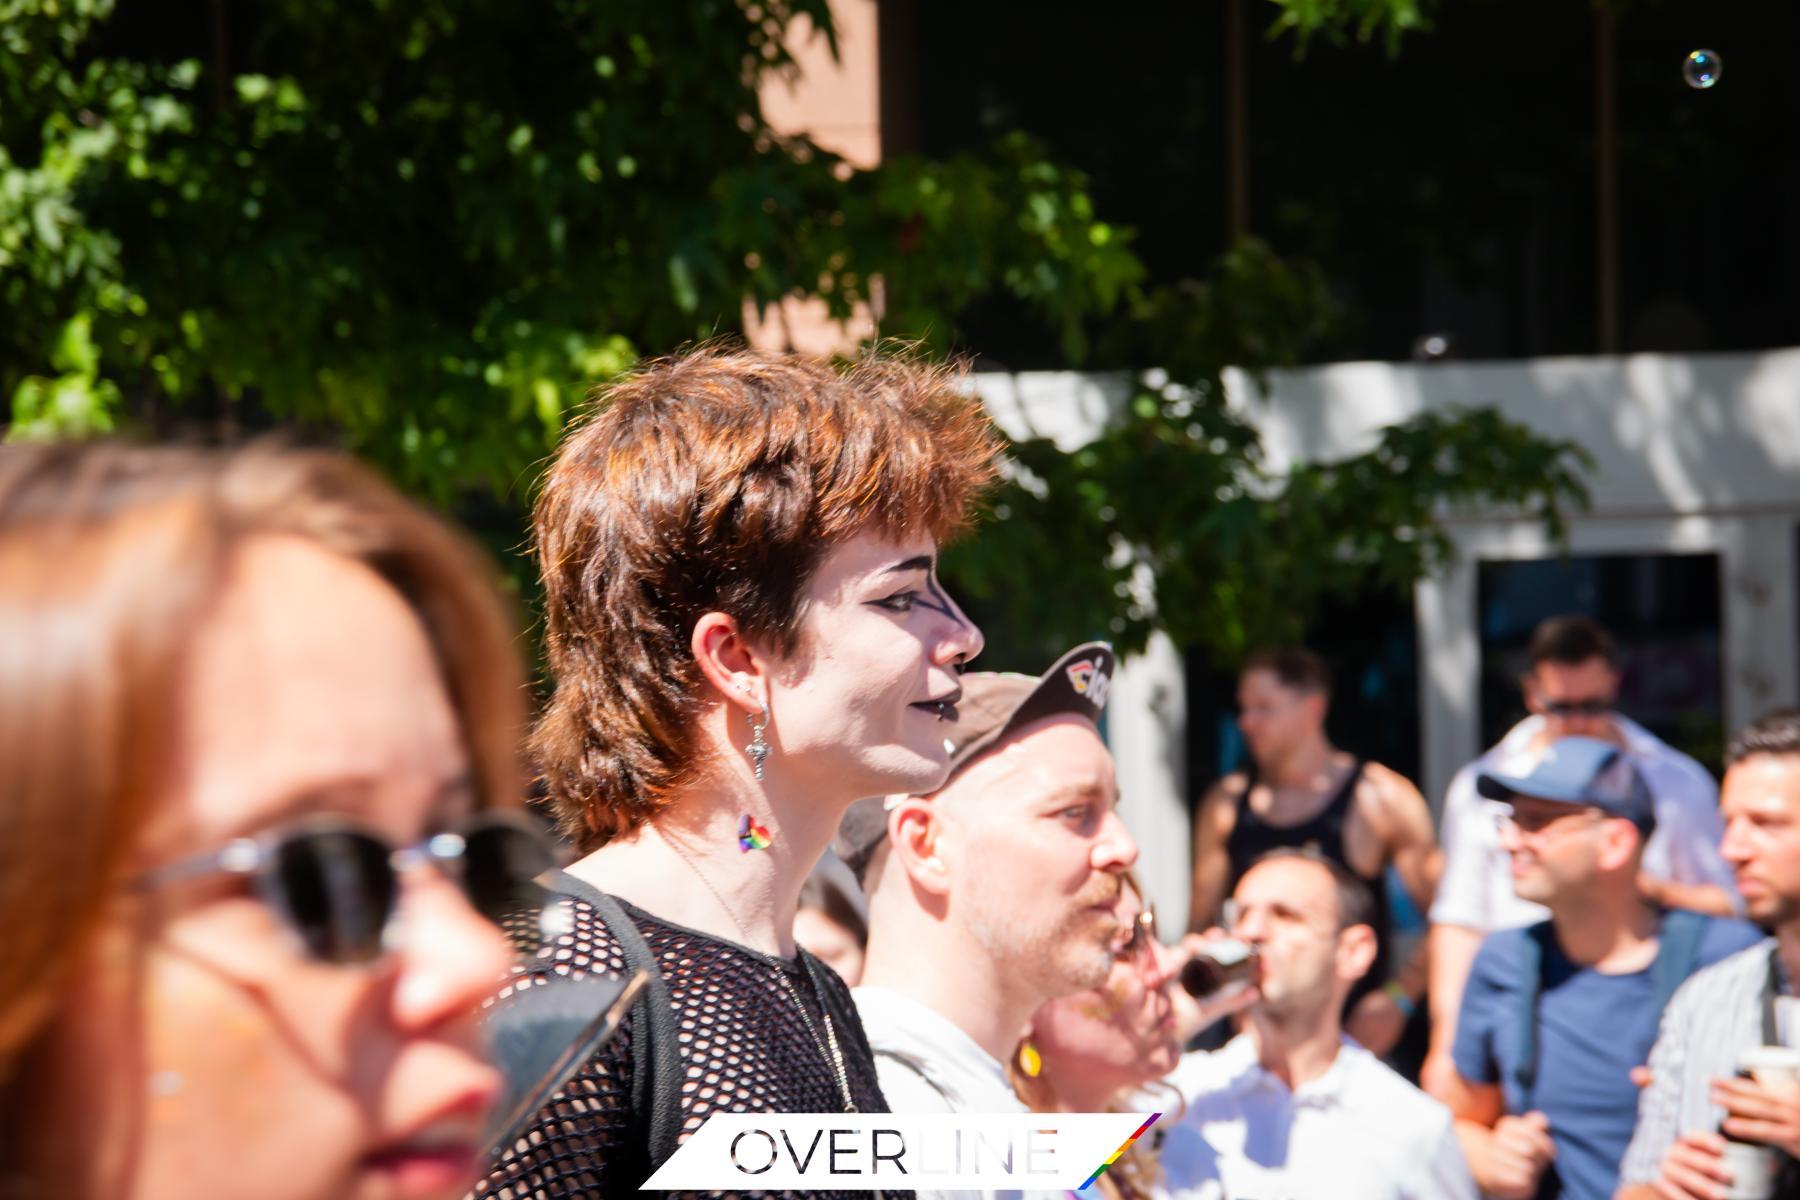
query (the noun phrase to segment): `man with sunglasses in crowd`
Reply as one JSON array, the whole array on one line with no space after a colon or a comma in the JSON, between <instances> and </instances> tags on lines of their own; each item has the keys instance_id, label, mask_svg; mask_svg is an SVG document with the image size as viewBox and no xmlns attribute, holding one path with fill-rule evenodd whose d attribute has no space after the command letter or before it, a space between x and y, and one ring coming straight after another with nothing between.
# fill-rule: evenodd
<instances>
[{"instance_id":1,"label":"man with sunglasses in crowd","mask_svg":"<svg viewBox=\"0 0 1800 1200\"><path fill-rule=\"evenodd\" d=\"M1263 854L1244 872L1227 904L1231 934L1257 951L1244 1030L1218 1052L1190 1052L1169 1080L1186 1100L1164 1138L1161 1163L1172 1200L1295 1198L1302 1200L1473 1200L1475 1192L1447 1111L1342 1032L1341 1014L1350 989L1371 967L1376 957L1375 906L1369 887L1345 867L1315 848L1281 848Z\"/></svg>"},{"instance_id":2,"label":"man with sunglasses in crowd","mask_svg":"<svg viewBox=\"0 0 1800 1200\"><path fill-rule=\"evenodd\" d=\"M1444 1098L1455 1077L1450 1061L1464 980L1484 936L1495 931L1525 927L1548 918L1548 910L1514 892L1508 853L1499 838L1492 804L1477 793L1476 779L1484 771L1522 771L1553 742L1566 737L1588 737L1609 743L1626 751L1654 801L1655 829L1644 849L1639 885L1646 899L1659 906L1727 915L1740 910L1729 867L1717 851L1723 828L1718 811L1718 789L1710 774L1693 760L1615 710L1620 681L1615 643L1603 626L1581 615L1562 615L1543 621L1528 644L1529 667L1520 682L1529 716L1455 776L1445 796L1440 835L1445 864L1430 912L1430 975L1431 1051L1420 1079L1427 1090Z\"/></svg>"},{"instance_id":3,"label":"man with sunglasses in crowd","mask_svg":"<svg viewBox=\"0 0 1800 1200\"><path fill-rule=\"evenodd\" d=\"M1475 780L1479 795L1504 807L1497 828L1518 897L1545 907L1551 918L1528 927L1497 932L1484 939L1467 980L1451 1056L1456 1074L1447 1096L1475 1181L1493 1200L1610 1200L1636 1119L1639 1089L1631 1076L1648 1058L1663 1007L1688 975L1760 941L1758 931L1744 923L1683 910L1663 911L1646 900L1638 884L1647 839L1656 826L1655 803L1629 755L1611 741L1571 736L1550 743L1526 773L1483 771Z\"/></svg>"},{"instance_id":4,"label":"man with sunglasses in crowd","mask_svg":"<svg viewBox=\"0 0 1800 1200\"><path fill-rule=\"evenodd\" d=\"M1137 847L1118 814L1114 765L1098 728L1116 664L1110 647L1091 642L1068 651L1041 677L985 672L964 674L956 722L947 727L952 769L947 783L931 796L898 796L860 801L844 817L834 849L857 875L869 900L869 937L861 985L853 992L875 1060L883 1094L894 1113L1001 1113L1026 1111L1009 1083L1005 1069L1031 1016L1047 1001L1102 984L1129 934L1119 918L1123 874L1137 858Z\"/></svg>"}]
</instances>

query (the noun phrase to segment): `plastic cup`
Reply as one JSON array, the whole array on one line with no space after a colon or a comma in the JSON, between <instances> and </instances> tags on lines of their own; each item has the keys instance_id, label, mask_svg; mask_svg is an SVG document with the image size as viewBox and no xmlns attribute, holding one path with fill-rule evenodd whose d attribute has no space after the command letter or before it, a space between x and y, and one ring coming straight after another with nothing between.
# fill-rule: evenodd
<instances>
[{"instance_id":1,"label":"plastic cup","mask_svg":"<svg viewBox=\"0 0 1800 1200\"><path fill-rule=\"evenodd\" d=\"M1723 1161L1732 1174L1732 1181L1726 1193L1728 1200L1773 1200L1779 1158L1776 1151L1763 1144L1732 1139L1728 1135ZM1740 1052L1737 1064L1737 1072L1773 1092L1789 1092L1800 1096L1800 1049L1783 1046L1754 1046Z\"/></svg>"}]
</instances>

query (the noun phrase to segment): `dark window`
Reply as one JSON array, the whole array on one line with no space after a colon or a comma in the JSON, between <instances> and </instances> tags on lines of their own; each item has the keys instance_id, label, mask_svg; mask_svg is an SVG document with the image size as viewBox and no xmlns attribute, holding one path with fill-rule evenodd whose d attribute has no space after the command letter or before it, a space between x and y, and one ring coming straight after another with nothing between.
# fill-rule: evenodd
<instances>
[{"instance_id":1,"label":"dark window","mask_svg":"<svg viewBox=\"0 0 1800 1200\"><path fill-rule=\"evenodd\" d=\"M1714 771L1719 769L1724 739L1719 558L1712 554L1652 554L1480 563L1478 575L1479 632L1481 643L1480 715L1482 745L1491 745L1526 714L1517 682L1527 665L1526 646L1532 630L1543 618L1561 613L1582 613L1603 623L1617 639L1622 675L1619 710Z\"/></svg>"},{"instance_id":2,"label":"dark window","mask_svg":"<svg viewBox=\"0 0 1800 1200\"><path fill-rule=\"evenodd\" d=\"M1556 0L1466 0L1431 7L1433 30L1407 37L1396 59L1377 46L1316 44L1299 60L1291 37L1264 37L1275 8L1247 2L1249 228L1281 250L1319 261L1343 309L1343 326L1315 357L1405 359L1421 335L1446 333L1461 357L1518 357L1599 350L1596 82L1600 62L1597 5ZM1622 350L1745 350L1792 344L1800 329L1800 160L1784 151L1800 124L1800 95L1787 57L1800 38L1800 6L1728 0L1621 5L1615 41L1619 345ZM1194 276L1225 245L1227 215L1224 5L1145 3L1113 15L1053 4L1021 22L1016 7L907 0L884 26L911 23L910 55L895 55L891 68L910 77L884 91L884 120L901 120L921 151L938 155L981 147L1014 128L1038 136L1058 159L1088 172L1100 214L1140 230L1136 246L1156 282ZM992 367L1060 367L1057 339L1014 304L995 298L963 322L964 341ZM1702 46L1720 53L1725 69L1716 87L1696 91L1682 80L1684 56Z\"/></svg>"}]
</instances>

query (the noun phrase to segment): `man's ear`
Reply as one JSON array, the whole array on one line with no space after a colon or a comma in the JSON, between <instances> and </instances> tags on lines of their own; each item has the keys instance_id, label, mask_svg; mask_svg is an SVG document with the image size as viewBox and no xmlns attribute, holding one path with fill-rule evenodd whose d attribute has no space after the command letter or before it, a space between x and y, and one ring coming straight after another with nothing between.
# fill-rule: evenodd
<instances>
[{"instance_id":1,"label":"man's ear","mask_svg":"<svg viewBox=\"0 0 1800 1200\"><path fill-rule=\"evenodd\" d=\"M745 714L753 716L760 714L768 703L768 662L743 634L735 618L722 612L708 611L696 621L690 639L691 650L705 680L724 700Z\"/></svg>"},{"instance_id":2,"label":"man's ear","mask_svg":"<svg viewBox=\"0 0 1800 1200\"><path fill-rule=\"evenodd\" d=\"M1630 864L1642 840L1642 836L1634 824L1622 818L1611 818L1604 822L1602 838L1596 862L1601 869L1612 871L1618 870Z\"/></svg>"},{"instance_id":3,"label":"man's ear","mask_svg":"<svg viewBox=\"0 0 1800 1200\"><path fill-rule=\"evenodd\" d=\"M1341 930L1338 936L1337 957L1337 968L1340 978L1347 983L1353 984L1367 974L1374 964L1377 952L1377 942L1374 929L1366 924L1357 924Z\"/></svg>"},{"instance_id":4,"label":"man's ear","mask_svg":"<svg viewBox=\"0 0 1800 1200\"><path fill-rule=\"evenodd\" d=\"M887 870L900 865L915 886L933 894L942 895L949 891L949 875L939 851L939 840L943 830L941 815L927 799L908 795L899 800L888 813L889 860Z\"/></svg>"}]
</instances>

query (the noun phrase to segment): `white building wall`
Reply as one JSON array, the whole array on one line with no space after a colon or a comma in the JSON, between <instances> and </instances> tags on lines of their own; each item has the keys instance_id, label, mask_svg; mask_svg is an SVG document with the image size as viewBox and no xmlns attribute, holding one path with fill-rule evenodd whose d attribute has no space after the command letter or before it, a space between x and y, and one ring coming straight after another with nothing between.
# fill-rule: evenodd
<instances>
[{"instance_id":1,"label":"white building wall","mask_svg":"<svg viewBox=\"0 0 1800 1200\"><path fill-rule=\"evenodd\" d=\"M1796 702L1796 523L1800 521L1800 348L1753 354L1544 359L1507 362L1412 364L1354 363L1271 372L1264 392L1240 372L1227 373L1229 400L1259 428L1270 467L1360 453L1375 445L1382 427L1423 412L1488 405L1546 435L1576 442L1595 458L1587 480L1594 506L1572 520L1569 551L1577 555L1677 552L1716 552L1721 562L1726 724L1733 729L1775 703ZM1478 753L1476 563L1483 559L1531 559L1556 554L1536 522L1507 513L1450 514L1447 519L1461 558L1444 576L1420 583L1416 595L1422 678L1423 789L1436 804L1456 768ZM1142 871L1153 897L1170 913L1185 912L1189 849L1184 765L1185 693L1180 654L1164 640L1121 668L1110 732L1124 789L1126 818L1145 849ZM1012 436L1047 436L1069 449L1089 439L1129 393L1125 376L1070 373L977 374L974 383L1000 425Z\"/></svg>"},{"instance_id":2,"label":"white building wall","mask_svg":"<svg viewBox=\"0 0 1800 1200\"><path fill-rule=\"evenodd\" d=\"M1272 465L1359 452L1373 446L1381 427L1429 410L1489 405L1549 436L1574 440L1597 458L1591 481L1595 517L1633 513L1736 511L1762 505L1793 511L1800 468L1800 348L1754 354L1541 359L1512 362L1421 364L1355 363L1269 373L1270 391L1263 397L1241 372L1226 379L1232 403L1251 416L1261 431Z\"/></svg>"},{"instance_id":3,"label":"white building wall","mask_svg":"<svg viewBox=\"0 0 1800 1200\"><path fill-rule=\"evenodd\" d=\"M1118 672L1109 700L1108 736L1118 767L1121 815L1139 845L1138 875L1155 906L1168 922L1170 932L1187 919L1192 851L1187 799L1185 682L1181 651L1161 633L1152 636L1145 653L1126 662Z\"/></svg>"}]
</instances>

